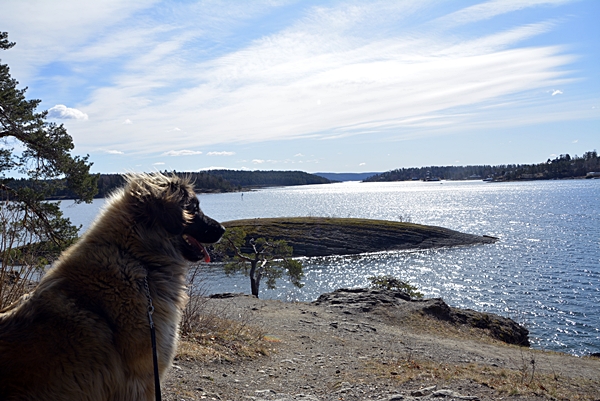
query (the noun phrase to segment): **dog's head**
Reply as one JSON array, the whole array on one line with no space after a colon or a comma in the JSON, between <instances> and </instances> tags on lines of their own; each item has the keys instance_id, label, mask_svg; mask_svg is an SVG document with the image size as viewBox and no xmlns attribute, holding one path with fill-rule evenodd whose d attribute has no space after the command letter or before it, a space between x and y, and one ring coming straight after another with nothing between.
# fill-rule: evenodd
<instances>
[{"instance_id":1,"label":"dog's head","mask_svg":"<svg viewBox=\"0 0 600 401\"><path fill-rule=\"evenodd\" d=\"M217 243L226 230L221 224L206 215L201 211L197 197L189 180L174 176L168 176L158 173L151 174L130 174L126 176L126 183L125 194L130 200L136 224L140 224L147 229L164 229L167 233L176 238L178 248L185 259L193 262L201 260L209 262L211 258L203 245Z\"/></svg>"}]
</instances>

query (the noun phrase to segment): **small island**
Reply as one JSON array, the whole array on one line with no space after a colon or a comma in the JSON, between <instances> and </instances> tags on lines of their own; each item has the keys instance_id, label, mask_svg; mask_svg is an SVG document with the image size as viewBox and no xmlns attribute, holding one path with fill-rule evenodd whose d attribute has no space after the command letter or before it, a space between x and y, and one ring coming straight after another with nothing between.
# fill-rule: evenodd
<instances>
[{"instance_id":1,"label":"small island","mask_svg":"<svg viewBox=\"0 0 600 401\"><path fill-rule=\"evenodd\" d=\"M248 237L261 237L277 240L284 240L293 247L293 256L322 256L345 255L396 250L419 249L493 243L499 239L491 236L482 236L467 234L441 227L383 220L348 218L302 217L288 217L284 218L263 218L228 221L222 224L227 228L241 228L246 232Z\"/></svg>"}]
</instances>

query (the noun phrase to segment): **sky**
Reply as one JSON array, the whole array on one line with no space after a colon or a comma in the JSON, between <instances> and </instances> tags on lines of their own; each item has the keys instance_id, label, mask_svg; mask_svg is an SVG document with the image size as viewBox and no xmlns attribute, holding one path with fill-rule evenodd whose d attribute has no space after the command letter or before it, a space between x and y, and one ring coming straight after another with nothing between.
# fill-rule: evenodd
<instances>
[{"instance_id":1,"label":"sky","mask_svg":"<svg viewBox=\"0 0 600 401\"><path fill-rule=\"evenodd\" d=\"M214 168L257 170L300 170L310 172L381 172L406 167L486 164L490 165L539 163L563 154L580 155L600 147L600 0L491 0L295 1L291 0L217 1L97 0L91 3L72 0L1 0L0 28L16 46L0 53L1 62L8 65L29 99L42 99L39 110L49 110L49 120L64 125L75 142L74 154L89 155L93 172L110 173L165 171L197 171ZM9 141L2 146L17 146Z\"/></svg>"}]
</instances>

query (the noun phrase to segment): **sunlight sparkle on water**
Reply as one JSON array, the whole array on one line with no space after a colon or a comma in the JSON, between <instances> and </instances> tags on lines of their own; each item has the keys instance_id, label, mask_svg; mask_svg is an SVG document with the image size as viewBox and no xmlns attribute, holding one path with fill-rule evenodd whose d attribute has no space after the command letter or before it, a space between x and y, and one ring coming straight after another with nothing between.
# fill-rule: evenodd
<instances>
[{"instance_id":1,"label":"sunlight sparkle on water","mask_svg":"<svg viewBox=\"0 0 600 401\"><path fill-rule=\"evenodd\" d=\"M221 221L248 218L306 216L373 218L440 226L477 235L490 235L501 238L496 244L469 247L337 257L304 259L306 276L303 289L298 289L283 281L278 282L278 289L261 291L261 298L312 301L321 294L343 287L367 286L367 277L380 274L391 274L410 282L428 297L442 297L449 305L491 312L510 317L528 326L535 347L582 354L600 351L600 235L600 180L569 180L507 183L459 182L427 183L421 182L373 183L347 183L276 188L247 192L241 197L239 193L199 195L202 209L208 215ZM207 266L204 277L208 292L249 292L248 278L242 276L226 277L218 266ZM93 205L79 205L62 209L77 224L88 226L102 201L95 201Z\"/></svg>"}]
</instances>

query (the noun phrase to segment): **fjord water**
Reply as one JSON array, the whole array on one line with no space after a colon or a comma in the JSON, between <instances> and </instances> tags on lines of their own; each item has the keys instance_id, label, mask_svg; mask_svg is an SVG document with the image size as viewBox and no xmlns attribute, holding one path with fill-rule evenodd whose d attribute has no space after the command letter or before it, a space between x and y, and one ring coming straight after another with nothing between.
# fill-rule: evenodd
<instances>
[{"instance_id":1,"label":"fjord water","mask_svg":"<svg viewBox=\"0 0 600 401\"><path fill-rule=\"evenodd\" d=\"M386 252L349 256L305 259L305 287L298 289L281 279L276 290L261 289L261 298L312 301L322 293L345 287L367 286L369 276L381 274L395 275L414 284L428 297L442 297L449 305L494 313L512 318L528 327L534 347L583 355L600 351L600 180L570 180L499 183L486 183L479 181L443 182L346 183L265 189L251 192L200 195L201 207L207 215L221 221L246 218L304 216L349 217L393 220L440 226L468 233L499 237L495 244L418 251ZM242 276L226 277L218 267L207 265L203 285L207 293L230 292L249 292L249 280ZM92 205L62 206L74 223L88 225L102 201L97 201Z\"/></svg>"}]
</instances>

